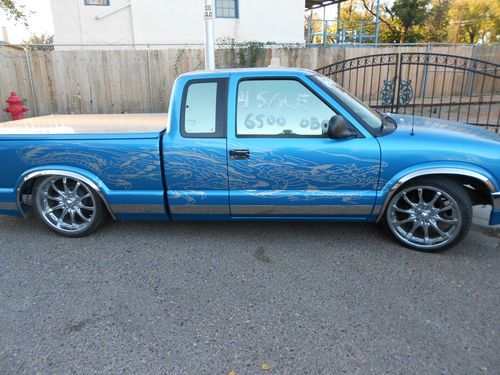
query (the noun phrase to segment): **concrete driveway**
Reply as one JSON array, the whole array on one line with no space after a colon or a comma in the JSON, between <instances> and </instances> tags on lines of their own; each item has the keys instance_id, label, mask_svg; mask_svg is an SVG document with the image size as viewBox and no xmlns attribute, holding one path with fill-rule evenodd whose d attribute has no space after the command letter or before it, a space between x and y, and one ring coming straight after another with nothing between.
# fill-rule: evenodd
<instances>
[{"instance_id":1,"label":"concrete driveway","mask_svg":"<svg viewBox=\"0 0 500 375\"><path fill-rule=\"evenodd\" d=\"M380 227L370 224L286 223L110 223L89 238L72 240L56 236L34 220L0 217L0 374L90 374L94 373L153 374L281 374L500 374L499 338L500 308L500 240L497 233L475 228L460 247L440 254L425 254L405 249L388 239Z\"/></svg>"}]
</instances>

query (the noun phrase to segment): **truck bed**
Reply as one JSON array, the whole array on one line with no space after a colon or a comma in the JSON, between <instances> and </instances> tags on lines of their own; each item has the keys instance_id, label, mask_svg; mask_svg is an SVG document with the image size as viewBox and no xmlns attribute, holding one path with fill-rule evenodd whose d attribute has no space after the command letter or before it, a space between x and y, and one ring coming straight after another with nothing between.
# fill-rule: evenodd
<instances>
[{"instance_id":1,"label":"truck bed","mask_svg":"<svg viewBox=\"0 0 500 375\"><path fill-rule=\"evenodd\" d=\"M96 183L107 198L107 202L114 217L127 220L141 219L166 220L160 153L160 139L168 120L166 114L119 114L115 115L53 115L0 123L0 158L3 162L0 175L0 213L19 213L16 203L19 195L30 194L30 184L25 184L21 192L17 188L27 178L42 171L50 170L54 174L75 173Z\"/></svg>"},{"instance_id":2,"label":"truck bed","mask_svg":"<svg viewBox=\"0 0 500 375\"><path fill-rule=\"evenodd\" d=\"M74 134L94 134L155 133L157 134L163 131L167 125L167 114L161 113L159 114L110 114L72 115L50 115L0 123L0 134L5 135L11 135Z\"/></svg>"}]
</instances>

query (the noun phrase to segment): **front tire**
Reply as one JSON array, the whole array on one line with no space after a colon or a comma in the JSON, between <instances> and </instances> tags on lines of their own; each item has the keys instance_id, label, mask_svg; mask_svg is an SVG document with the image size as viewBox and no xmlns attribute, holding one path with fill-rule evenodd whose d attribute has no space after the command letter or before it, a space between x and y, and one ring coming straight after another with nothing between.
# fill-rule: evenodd
<instances>
[{"instance_id":1,"label":"front tire","mask_svg":"<svg viewBox=\"0 0 500 375\"><path fill-rule=\"evenodd\" d=\"M39 219L52 230L61 235L68 237L82 237L87 235L94 231L105 219L107 213L100 198L96 192L84 182L76 178L64 176L52 176L38 179L33 188L33 198L34 210Z\"/></svg>"},{"instance_id":2,"label":"front tire","mask_svg":"<svg viewBox=\"0 0 500 375\"><path fill-rule=\"evenodd\" d=\"M470 228L472 220L472 206L470 198L464 188L453 180L439 178L435 179L422 179L409 184L400 189L390 200L384 215L384 225L393 236L397 240L407 247L420 251L431 252L436 252L453 246L460 242L466 235Z\"/></svg>"}]
</instances>

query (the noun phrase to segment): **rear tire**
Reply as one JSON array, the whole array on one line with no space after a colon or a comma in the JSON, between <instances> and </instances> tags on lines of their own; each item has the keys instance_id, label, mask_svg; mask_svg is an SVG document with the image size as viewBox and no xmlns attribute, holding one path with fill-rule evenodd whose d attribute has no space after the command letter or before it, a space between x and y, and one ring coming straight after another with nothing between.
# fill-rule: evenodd
<instances>
[{"instance_id":1,"label":"rear tire","mask_svg":"<svg viewBox=\"0 0 500 375\"><path fill-rule=\"evenodd\" d=\"M415 250L427 252L437 252L454 246L464 239L470 228L472 220L472 205L471 200L464 187L452 180L443 178L430 179L425 177L402 187L390 200L383 218L384 226L394 238L405 246Z\"/></svg>"},{"instance_id":2,"label":"rear tire","mask_svg":"<svg viewBox=\"0 0 500 375\"><path fill-rule=\"evenodd\" d=\"M70 237L83 237L93 232L106 218L107 212L98 194L89 186L84 182L76 178L64 176L50 176L37 180L33 188L33 200L34 210L38 218L52 230L63 236Z\"/></svg>"}]
</instances>

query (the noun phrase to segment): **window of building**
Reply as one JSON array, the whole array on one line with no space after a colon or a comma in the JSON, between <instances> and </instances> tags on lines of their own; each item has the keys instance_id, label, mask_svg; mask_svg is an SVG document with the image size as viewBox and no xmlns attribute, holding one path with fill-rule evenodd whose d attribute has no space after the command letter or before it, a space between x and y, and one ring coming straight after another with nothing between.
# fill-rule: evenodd
<instances>
[{"instance_id":1,"label":"window of building","mask_svg":"<svg viewBox=\"0 0 500 375\"><path fill-rule=\"evenodd\" d=\"M298 80L278 79L279 80L270 79L268 80L253 80L241 81L238 88L237 119L237 136L250 137L323 137L323 126L336 113Z\"/></svg>"},{"instance_id":2,"label":"window of building","mask_svg":"<svg viewBox=\"0 0 500 375\"><path fill-rule=\"evenodd\" d=\"M85 0L84 3L85 5L100 6L109 6L110 4L110 0Z\"/></svg>"},{"instance_id":3,"label":"window of building","mask_svg":"<svg viewBox=\"0 0 500 375\"><path fill-rule=\"evenodd\" d=\"M238 18L238 0L215 0L216 12L216 17L219 18Z\"/></svg>"}]
</instances>

